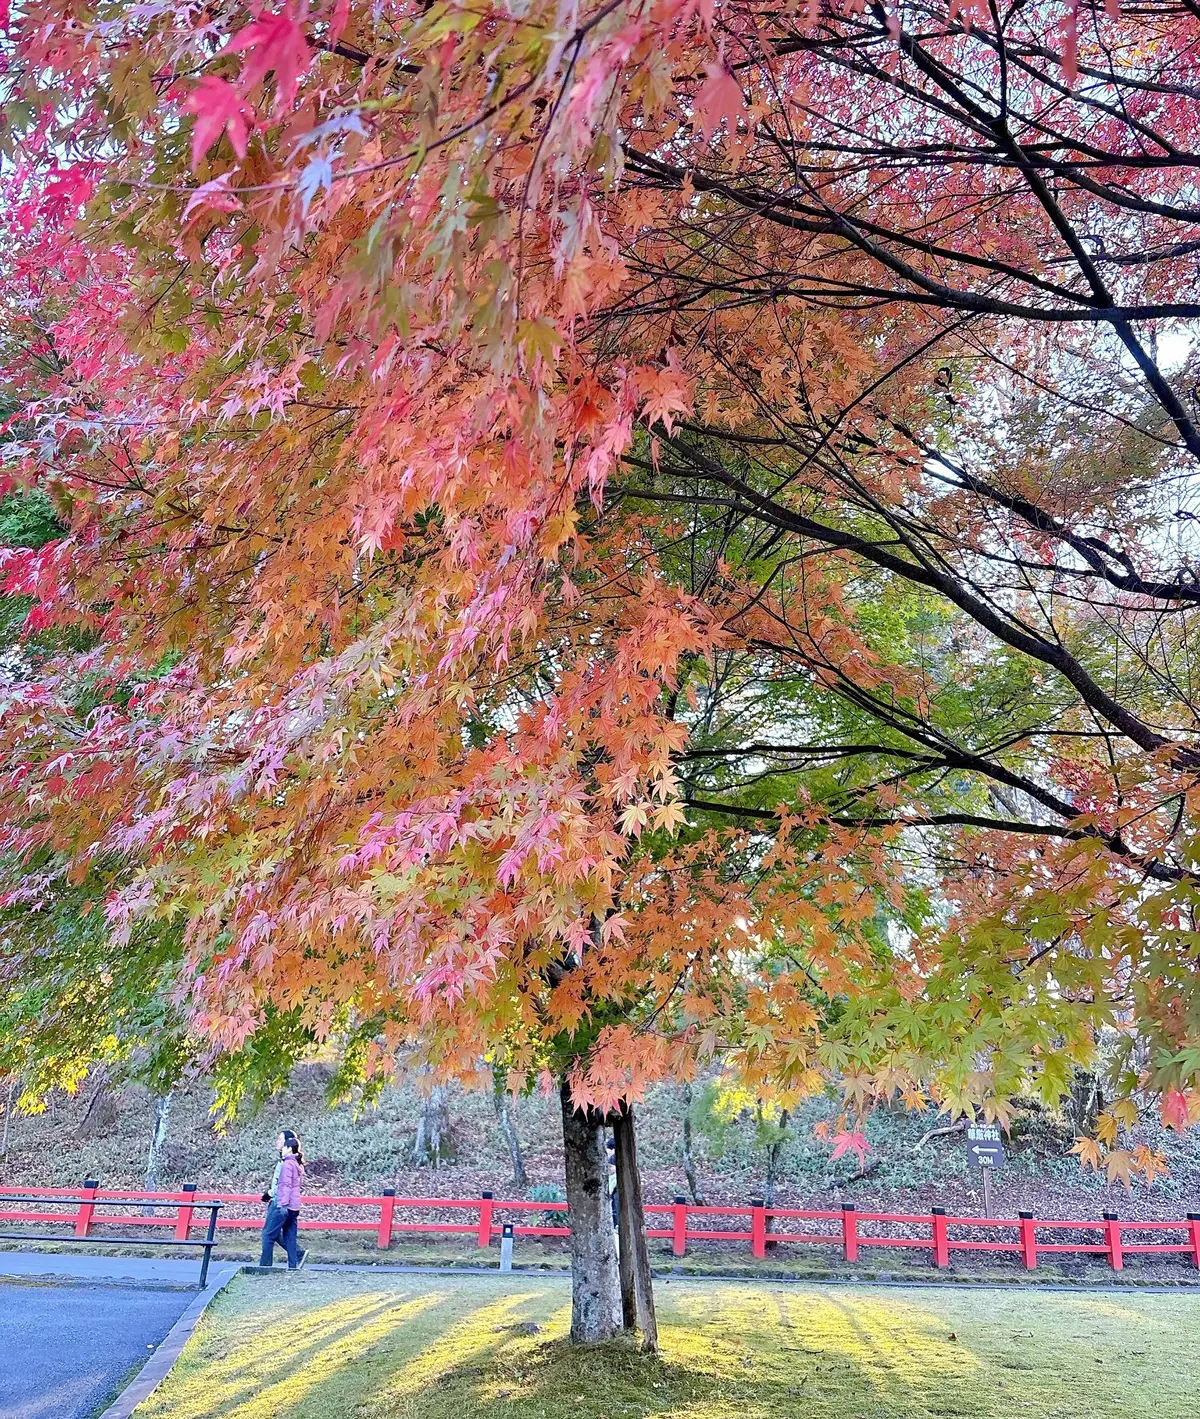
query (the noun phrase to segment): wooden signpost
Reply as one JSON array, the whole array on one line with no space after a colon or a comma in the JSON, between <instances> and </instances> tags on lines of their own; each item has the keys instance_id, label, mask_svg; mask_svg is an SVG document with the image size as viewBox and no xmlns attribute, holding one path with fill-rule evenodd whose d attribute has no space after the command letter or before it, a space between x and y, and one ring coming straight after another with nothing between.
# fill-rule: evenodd
<instances>
[{"instance_id":1,"label":"wooden signpost","mask_svg":"<svg viewBox=\"0 0 1200 1419\"><path fill-rule=\"evenodd\" d=\"M994 1124L971 1124L967 1130L967 1143L969 1159L973 1165L980 1168L983 1182L985 1217L993 1217L992 1192L992 1180L995 1170L1004 1165L1004 1150L1002 1132L999 1126Z\"/></svg>"}]
</instances>

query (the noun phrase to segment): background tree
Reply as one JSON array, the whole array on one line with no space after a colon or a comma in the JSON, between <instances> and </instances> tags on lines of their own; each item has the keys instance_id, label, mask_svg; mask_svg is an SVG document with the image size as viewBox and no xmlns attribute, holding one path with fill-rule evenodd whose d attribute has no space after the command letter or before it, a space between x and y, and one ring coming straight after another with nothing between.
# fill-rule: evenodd
<instances>
[{"instance_id":1,"label":"background tree","mask_svg":"<svg viewBox=\"0 0 1200 1419\"><path fill-rule=\"evenodd\" d=\"M445 1162L454 1160L455 1148L448 1108L448 1101L445 1086L431 1083L422 1097L411 1158L411 1162L419 1166L427 1165L437 1168Z\"/></svg>"},{"instance_id":2,"label":"background tree","mask_svg":"<svg viewBox=\"0 0 1200 1419\"><path fill-rule=\"evenodd\" d=\"M524 1189L529 1181L524 1162L515 1116L515 1101L507 1083L507 1070L493 1061L493 1104L496 1117L508 1151L512 1167L511 1184L514 1188Z\"/></svg>"}]
</instances>

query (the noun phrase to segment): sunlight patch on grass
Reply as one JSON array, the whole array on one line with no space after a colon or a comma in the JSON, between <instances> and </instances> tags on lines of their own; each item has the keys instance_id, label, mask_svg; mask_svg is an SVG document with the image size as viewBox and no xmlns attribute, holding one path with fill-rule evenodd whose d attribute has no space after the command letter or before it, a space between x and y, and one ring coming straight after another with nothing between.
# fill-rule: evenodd
<instances>
[{"instance_id":1,"label":"sunlight patch on grass","mask_svg":"<svg viewBox=\"0 0 1200 1419\"><path fill-rule=\"evenodd\" d=\"M172 1419L201 1419L214 1413L234 1419L270 1419L274 1415L303 1413L310 1392L339 1380L355 1388L354 1371L373 1347L383 1344L392 1353L407 1350L403 1340L425 1334L419 1322L422 1314L447 1301L446 1293L431 1292L406 1298L393 1291L371 1291L302 1310L298 1316L290 1307L268 1306L258 1325L251 1315L229 1331L205 1325L171 1376L170 1408L158 1409L159 1390L138 1413L169 1413ZM395 1354L405 1364L410 1353Z\"/></svg>"},{"instance_id":2,"label":"sunlight patch on grass","mask_svg":"<svg viewBox=\"0 0 1200 1419\"><path fill-rule=\"evenodd\" d=\"M432 1386L440 1386L452 1375L482 1375L486 1372L474 1362L485 1356L492 1358L501 1350L518 1353L535 1347L534 1335L545 1341L545 1331L566 1334L569 1329L570 1309L560 1310L557 1317L547 1315L547 1295L542 1291L525 1290L476 1307L450 1325L405 1366L372 1400L372 1412L391 1413L402 1397L415 1395Z\"/></svg>"},{"instance_id":3,"label":"sunlight patch on grass","mask_svg":"<svg viewBox=\"0 0 1200 1419\"><path fill-rule=\"evenodd\" d=\"M1200 1356L1192 1340L1200 1320L1200 1296L1131 1295L1127 1298L1056 1292L981 1292L660 1282L658 1296L662 1356L645 1357L624 1341L590 1349L569 1346L569 1287L545 1277L391 1278L306 1273L299 1277L242 1277L213 1305L170 1378L138 1411L139 1419L702 1419L1092 1419L1191 1419L1200 1382Z\"/></svg>"}]
</instances>

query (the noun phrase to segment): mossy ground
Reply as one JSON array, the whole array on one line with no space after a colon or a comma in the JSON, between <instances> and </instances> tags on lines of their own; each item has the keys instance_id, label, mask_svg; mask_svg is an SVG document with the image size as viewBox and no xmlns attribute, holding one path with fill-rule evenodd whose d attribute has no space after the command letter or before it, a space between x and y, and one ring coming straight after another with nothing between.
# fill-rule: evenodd
<instances>
[{"instance_id":1,"label":"mossy ground","mask_svg":"<svg viewBox=\"0 0 1200 1419\"><path fill-rule=\"evenodd\" d=\"M139 1419L496 1419L920 1419L967 1415L977 1419L1191 1419L1200 1387L1200 1349L1193 1342L1200 1319L1200 1298L1192 1295L1019 1293L674 1281L657 1286L662 1356L645 1358L625 1343L582 1349L566 1345L570 1291L555 1277L384 1277L302 1274L240 1278L213 1304L165 1385L138 1410Z\"/></svg>"}]
</instances>

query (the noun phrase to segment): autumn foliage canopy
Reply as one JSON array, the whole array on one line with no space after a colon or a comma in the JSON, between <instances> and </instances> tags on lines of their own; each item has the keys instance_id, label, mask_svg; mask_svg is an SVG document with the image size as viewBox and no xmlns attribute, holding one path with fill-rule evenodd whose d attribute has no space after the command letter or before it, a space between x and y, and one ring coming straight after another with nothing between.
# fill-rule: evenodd
<instances>
[{"instance_id":1,"label":"autumn foliage canopy","mask_svg":"<svg viewBox=\"0 0 1200 1419\"><path fill-rule=\"evenodd\" d=\"M179 933L175 999L205 1049L237 1053L279 1017L339 1048L361 1079L387 1071L401 1052L459 1078L498 1058L515 1084L567 1076L578 1101L606 1106L718 1056L760 1095L787 1101L837 1082L848 1103L839 1149L860 1146L854 1114L891 1095L999 1117L1022 1088L1054 1098L1100 1058L1111 1079L1100 1136L1117 1173L1157 1164L1132 1135L1140 1091L1177 1127L1200 1114L1195 535L1197 167L1200 19L1190 4L758 4L729 0L244 5L27 0L7 19L2 301L7 488L52 499L60 535L2 555L5 594L27 598L26 647L5 662L0 779L8 913L33 917L69 883L124 952L154 933ZM28 969L15 928L7 969Z\"/></svg>"}]
</instances>

